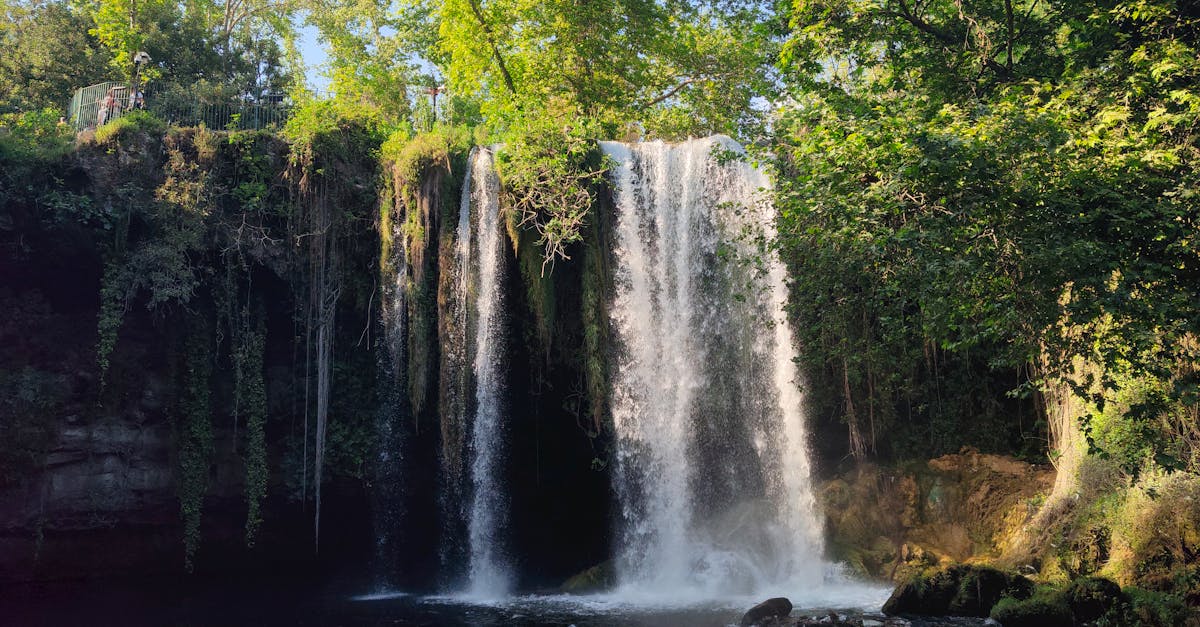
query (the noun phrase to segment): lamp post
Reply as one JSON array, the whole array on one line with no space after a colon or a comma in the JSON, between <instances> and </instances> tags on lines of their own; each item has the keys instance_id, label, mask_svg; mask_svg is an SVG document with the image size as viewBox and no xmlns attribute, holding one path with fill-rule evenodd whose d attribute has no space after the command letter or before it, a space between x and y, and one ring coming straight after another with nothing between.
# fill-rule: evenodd
<instances>
[{"instance_id":1,"label":"lamp post","mask_svg":"<svg viewBox=\"0 0 1200 627\"><path fill-rule=\"evenodd\" d=\"M424 90L426 94L430 95L432 99L432 124L436 124L438 118L437 101L439 95L446 92L446 85L439 85L441 86L429 87Z\"/></svg>"},{"instance_id":2,"label":"lamp post","mask_svg":"<svg viewBox=\"0 0 1200 627\"><path fill-rule=\"evenodd\" d=\"M134 56L133 61L135 65L127 110L132 110L139 102L139 93L140 72L143 66L147 64L151 59L149 55L144 51L139 51Z\"/></svg>"}]
</instances>

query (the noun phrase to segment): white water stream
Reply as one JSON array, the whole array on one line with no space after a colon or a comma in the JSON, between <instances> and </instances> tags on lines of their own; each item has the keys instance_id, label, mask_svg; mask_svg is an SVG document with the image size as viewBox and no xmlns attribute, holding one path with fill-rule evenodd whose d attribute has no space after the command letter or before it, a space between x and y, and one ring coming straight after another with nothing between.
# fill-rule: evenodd
<instances>
[{"instance_id":1,"label":"white water stream","mask_svg":"<svg viewBox=\"0 0 1200 627\"><path fill-rule=\"evenodd\" d=\"M810 484L810 469L792 339L783 309L786 296L783 268L768 245L774 235L774 214L767 195L768 178L748 162L740 146L728 138L718 137L671 145L658 142L636 144L602 143L603 151L614 161L615 235L615 291L611 311L616 346L611 397L617 447L616 486L620 509L616 596L631 600L682 602L744 596L792 595L823 586L826 573L820 534L821 525Z\"/></svg>"},{"instance_id":2,"label":"white water stream","mask_svg":"<svg viewBox=\"0 0 1200 627\"><path fill-rule=\"evenodd\" d=\"M512 584L504 549L505 543L499 532L507 517L505 491L499 481L503 450L505 424L501 409L504 389L503 368L505 360L502 227L500 220L499 183L492 150L480 148L472 153L470 165L471 194L469 212L474 220L474 245L460 233L459 252L472 258L467 266L474 275L477 292L473 294L471 316L474 321L473 351L474 411L468 446L471 492L467 522L469 547L468 596L479 598L500 598L509 594Z\"/></svg>"}]
</instances>

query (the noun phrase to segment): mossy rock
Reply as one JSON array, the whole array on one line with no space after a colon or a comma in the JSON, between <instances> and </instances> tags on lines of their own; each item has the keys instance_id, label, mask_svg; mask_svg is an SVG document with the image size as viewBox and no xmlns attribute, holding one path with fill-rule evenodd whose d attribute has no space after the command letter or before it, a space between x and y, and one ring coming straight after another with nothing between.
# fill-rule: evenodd
<instances>
[{"instance_id":1,"label":"mossy rock","mask_svg":"<svg viewBox=\"0 0 1200 627\"><path fill-rule=\"evenodd\" d=\"M1033 583L1022 576L980 566L956 565L925 575L915 577L897 587L883 607L883 612L890 615L901 614L935 616L949 615L985 617L1002 597L1027 598L1033 593Z\"/></svg>"},{"instance_id":2,"label":"mossy rock","mask_svg":"<svg viewBox=\"0 0 1200 627\"><path fill-rule=\"evenodd\" d=\"M1040 595L1024 600L1008 597L1001 599L991 610L990 617L1006 627L1045 627L1057 625L1069 626L1073 624L1072 612L1061 592L1052 594Z\"/></svg>"},{"instance_id":3,"label":"mossy rock","mask_svg":"<svg viewBox=\"0 0 1200 627\"><path fill-rule=\"evenodd\" d=\"M615 582L615 567L612 561L610 560L587 569L571 577L560 586L561 592L573 594L586 594L600 591L610 588Z\"/></svg>"},{"instance_id":4,"label":"mossy rock","mask_svg":"<svg viewBox=\"0 0 1200 627\"><path fill-rule=\"evenodd\" d=\"M1151 627L1200 627L1200 612L1189 606L1186 600L1180 595L1134 588L1126 588L1125 593L1130 603L1118 607L1108 618L1109 624L1120 625L1135 625Z\"/></svg>"},{"instance_id":5,"label":"mossy rock","mask_svg":"<svg viewBox=\"0 0 1200 627\"><path fill-rule=\"evenodd\" d=\"M1107 579L1095 577L1088 577L1075 580L1068 586L1064 593L1065 599L1073 614L1078 621L1085 622L1095 621L1108 614L1116 607L1127 602L1127 597L1123 594L1119 585Z\"/></svg>"}]
</instances>

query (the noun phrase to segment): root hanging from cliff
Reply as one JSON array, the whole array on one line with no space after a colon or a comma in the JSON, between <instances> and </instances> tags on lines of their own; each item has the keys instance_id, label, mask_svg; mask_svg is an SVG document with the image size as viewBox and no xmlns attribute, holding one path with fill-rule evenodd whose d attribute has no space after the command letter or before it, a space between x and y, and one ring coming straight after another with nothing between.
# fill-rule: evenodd
<instances>
[{"instance_id":1,"label":"root hanging from cliff","mask_svg":"<svg viewBox=\"0 0 1200 627\"><path fill-rule=\"evenodd\" d=\"M333 225L327 184L322 183L319 190L307 205L307 222L310 226L309 237L310 307L314 314L316 366L316 415L314 457L314 552L319 552L322 479L331 386L331 371L333 355L334 322L337 302L340 295L340 284L337 260L337 243L331 232ZM314 336L311 327L309 333Z\"/></svg>"}]
</instances>

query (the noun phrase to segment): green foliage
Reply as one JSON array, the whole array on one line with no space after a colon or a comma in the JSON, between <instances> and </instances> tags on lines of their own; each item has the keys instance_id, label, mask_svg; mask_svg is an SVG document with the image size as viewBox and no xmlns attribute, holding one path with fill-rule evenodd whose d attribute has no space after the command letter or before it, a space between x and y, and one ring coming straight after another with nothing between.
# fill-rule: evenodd
<instances>
[{"instance_id":1,"label":"green foliage","mask_svg":"<svg viewBox=\"0 0 1200 627\"><path fill-rule=\"evenodd\" d=\"M73 146L73 133L69 127L58 124L60 114L52 108L22 113L0 114L0 214L13 214L18 204L28 203L45 206L47 213L53 213L58 217L67 217L77 209L84 210L87 203L71 192L53 183L53 179L61 170Z\"/></svg>"},{"instance_id":2,"label":"green foliage","mask_svg":"<svg viewBox=\"0 0 1200 627\"><path fill-rule=\"evenodd\" d=\"M267 404L264 377L264 349L265 331L261 322L255 327L250 326L248 310L244 310L240 313L239 328L234 334L234 345L232 350L235 384L235 417L240 414L245 416L245 442L244 455L247 513L245 529L247 546L254 546L262 520L261 505L266 495L269 472L267 464L266 435Z\"/></svg>"},{"instance_id":3,"label":"green foliage","mask_svg":"<svg viewBox=\"0 0 1200 627\"><path fill-rule=\"evenodd\" d=\"M52 420L67 396L66 384L62 376L29 366L16 369L0 368L0 431L0 442L5 443L0 449L0 487L18 485L38 470L53 442ZM17 311L9 315L20 315Z\"/></svg>"},{"instance_id":4,"label":"green foliage","mask_svg":"<svg viewBox=\"0 0 1200 627\"><path fill-rule=\"evenodd\" d=\"M292 27L290 19L294 4L275 0L227 0L179 4L157 0L98 0L86 6L94 25L88 32L110 52L109 76L129 80L134 70L133 57L139 51L146 51L152 60L140 70L139 78L163 87L193 84L202 79L215 79L251 99L257 99L286 87L290 81L285 68L283 48L291 45Z\"/></svg>"},{"instance_id":5,"label":"green foliage","mask_svg":"<svg viewBox=\"0 0 1200 627\"><path fill-rule=\"evenodd\" d=\"M281 133L293 147L290 156L291 163L311 174L327 174L325 167L335 162L366 157L378 159L380 147L395 129L386 123L376 108L335 100L312 100L303 103L296 108Z\"/></svg>"},{"instance_id":6,"label":"green foliage","mask_svg":"<svg viewBox=\"0 0 1200 627\"><path fill-rule=\"evenodd\" d=\"M181 512L184 525L184 567L190 572L193 566L193 560L201 539L201 517L209 479L209 466L212 455L213 440L210 400L210 378L212 371L213 347L211 330L206 322L198 319L188 322L184 348L182 379L180 383L181 395L177 428L179 475L178 487Z\"/></svg>"},{"instance_id":7,"label":"green foliage","mask_svg":"<svg viewBox=\"0 0 1200 627\"><path fill-rule=\"evenodd\" d=\"M653 2L649 1L568 3L543 1L479 0L449 0L434 14L438 35L428 54L445 74L452 92L479 98L484 116L496 128L566 106L575 107L581 116L605 123L611 129L642 121L647 130L662 135L744 130L756 115L751 100L774 92L768 69L774 61L777 37L763 4L754 2Z\"/></svg>"},{"instance_id":8,"label":"green foliage","mask_svg":"<svg viewBox=\"0 0 1200 627\"><path fill-rule=\"evenodd\" d=\"M1185 599L1178 595L1128 587L1125 592L1130 598L1130 604L1115 607L1112 612L1096 624L1101 625L1136 625L1150 627L1163 627L1195 624L1195 606L1189 607Z\"/></svg>"},{"instance_id":9,"label":"green foliage","mask_svg":"<svg viewBox=\"0 0 1200 627\"><path fill-rule=\"evenodd\" d=\"M39 110L22 113L12 113L0 115L0 161L17 166L25 162L41 163L55 161L62 158L71 150L74 134L69 128L59 124L60 112L51 107Z\"/></svg>"},{"instance_id":10,"label":"green foliage","mask_svg":"<svg viewBox=\"0 0 1200 627\"><path fill-rule=\"evenodd\" d=\"M326 48L329 59L328 75L339 100L352 101L372 108L391 123L400 123L411 119L409 89L422 81L413 57L423 47L432 28L428 21L431 8L424 1L398 5L380 0L358 0L353 2L312 1L303 3L308 23L316 27Z\"/></svg>"},{"instance_id":11,"label":"green foliage","mask_svg":"<svg viewBox=\"0 0 1200 627\"><path fill-rule=\"evenodd\" d=\"M28 112L51 108L61 108L70 98L71 93L75 88L102 81L105 76L103 70L112 56L88 31L93 21L80 5L59 0L11 0L0 4L0 42L6 53L0 56L0 113L19 111Z\"/></svg>"},{"instance_id":12,"label":"green foliage","mask_svg":"<svg viewBox=\"0 0 1200 627\"><path fill-rule=\"evenodd\" d=\"M102 144L112 142L119 142L134 135L145 135L155 138L160 137L166 129L166 124L148 111L132 111L97 129L95 133L95 141Z\"/></svg>"},{"instance_id":13,"label":"green foliage","mask_svg":"<svg viewBox=\"0 0 1200 627\"><path fill-rule=\"evenodd\" d=\"M1169 2L1019 2L967 6L947 0L924 3L886 2L796 3L783 65L796 86L795 102L780 115L778 204L782 248L797 277L792 302L804 344L817 387L833 393L823 407L847 420L854 445L853 426L865 412L928 415L932 434L958 440L966 416L1004 416L1004 407L972 407L975 399L1029 396L1055 381L1070 380L1076 356L1100 365L1098 381L1079 376L1075 389L1103 411L1106 396L1124 381L1163 381L1166 395L1150 398L1160 411L1127 416L1130 421L1155 423L1166 415L1170 438L1191 437L1184 418L1194 414L1195 400L1188 393L1199 324L1196 249L1196 119L1200 111L1197 17ZM1160 464L1172 465L1172 445L1154 441L1158 427L1141 425L1113 434L1127 451L1148 445ZM972 373L961 388L943 386L946 370ZM956 406L941 427L932 401Z\"/></svg>"},{"instance_id":14,"label":"green foliage","mask_svg":"<svg viewBox=\"0 0 1200 627\"><path fill-rule=\"evenodd\" d=\"M582 239L582 230L596 197L596 190L603 181L606 167L597 156L596 144L591 139L595 128L575 119L571 108L554 115L526 118L521 126L515 126L509 132L503 147L498 153L497 168L507 197L506 208L519 227L535 230L538 236L537 243L543 251L541 269L542 276L558 260L568 260L567 247Z\"/></svg>"},{"instance_id":15,"label":"green foliage","mask_svg":"<svg viewBox=\"0 0 1200 627\"><path fill-rule=\"evenodd\" d=\"M990 615L991 618L1006 626L1019 627L1037 627L1045 625L1069 625L1073 623L1073 615L1061 591L1042 587L1032 597L1022 600L1009 597L1000 600L993 608Z\"/></svg>"}]
</instances>

